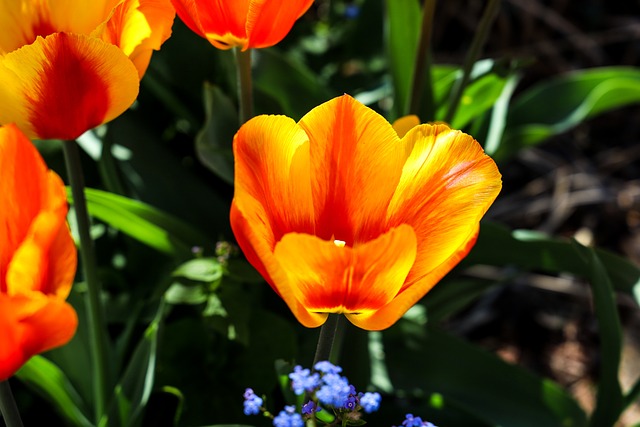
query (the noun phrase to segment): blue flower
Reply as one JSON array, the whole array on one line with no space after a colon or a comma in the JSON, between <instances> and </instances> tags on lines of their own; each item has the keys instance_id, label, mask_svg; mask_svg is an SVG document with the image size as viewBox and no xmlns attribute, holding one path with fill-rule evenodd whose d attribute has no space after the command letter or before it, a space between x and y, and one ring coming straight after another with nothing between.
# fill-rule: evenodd
<instances>
[{"instance_id":1,"label":"blue flower","mask_svg":"<svg viewBox=\"0 0 640 427\"><path fill-rule=\"evenodd\" d=\"M301 411L303 415L310 415L320 411L320 409L314 401L310 400L302 406L302 410Z\"/></svg>"},{"instance_id":2,"label":"blue flower","mask_svg":"<svg viewBox=\"0 0 640 427\"><path fill-rule=\"evenodd\" d=\"M292 382L292 386L293 390L296 395L301 395L306 392L310 392L319 386L320 380L319 374L315 373L311 374L310 369L303 369L300 365L294 366L294 371L288 375Z\"/></svg>"},{"instance_id":3,"label":"blue flower","mask_svg":"<svg viewBox=\"0 0 640 427\"><path fill-rule=\"evenodd\" d=\"M245 400L244 403L244 409L243 411L245 415L258 415L261 411L261 407L263 403L263 399L257 396L251 388L247 388L243 396Z\"/></svg>"},{"instance_id":4,"label":"blue flower","mask_svg":"<svg viewBox=\"0 0 640 427\"><path fill-rule=\"evenodd\" d=\"M281 411L273 420L273 427L304 427L304 422L300 414L295 413L295 406L285 406L285 410Z\"/></svg>"},{"instance_id":5,"label":"blue flower","mask_svg":"<svg viewBox=\"0 0 640 427\"><path fill-rule=\"evenodd\" d=\"M338 374L342 372L342 368L338 366L334 365L328 361L319 361L321 362L317 362L314 366L314 369L321 372L325 374Z\"/></svg>"},{"instance_id":6,"label":"blue flower","mask_svg":"<svg viewBox=\"0 0 640 427\"><path fill-rule=\"evenodd\" d=\"M349 384L347 379L335 373L331 373L329 374L325 374L322 378L322 382L323 384L316 393L316 397L321 403L334 406L336 408L340 408L344 406L352 392L352 388Z\"/></svg>"},{"instance_id":7,"label":"blue flower","mask_svg":"<svg viewBox=\"0 0 640 427\"><path fill-rule=\"evenodd\" d=\"M402 422L402 426L407 427L436 427L436 426L429 422L427 422L423 421L420 417L415 417L411 414L406 414L406 419Z\"/></svg>"},{"instance_id":8,"label":"blue flower","mask_svg":"<svg viewBox=\"0 0 640 427\"><path fill-rule=\"evenodd\" d=\"M360 398L360 404L365 412L368 413L374 412L378 410L380 405L381 399L381 395L376 392L365 392Z\"/></svg>"}]
</instances>

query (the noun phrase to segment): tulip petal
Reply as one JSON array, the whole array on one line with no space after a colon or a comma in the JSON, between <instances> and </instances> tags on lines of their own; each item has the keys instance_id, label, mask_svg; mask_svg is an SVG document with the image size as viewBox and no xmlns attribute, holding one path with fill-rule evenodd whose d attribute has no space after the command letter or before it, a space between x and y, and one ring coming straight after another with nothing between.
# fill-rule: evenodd
<instances>
[{"instance_id":1,"label":"tulip petal","mask_svg":"<svg viewBox=\"0 0 640 427\"><path fill-rule=\"evenodd\" d=\"M48 298L42 295L38 298L10 297L0 293L0 328L3 332L0 336L0 381L5 380L14 374L30 357L67 343L73 336L77 328L78 318L72 307L64 301L54 297Z\"/></svg>"},{"instance_id":2,"label":"tulip petal","mask_svg":"<svg viewBox=\"0 0 640 427\"><path fill-rule=\"evenodd\" d=\"M282 116L259 116L251 120L241 127L234 139L235 173L235 191L234 202L239 210L249 223L269 229L267 244L272 250L278 240L285 234L293 231L308 233L313 233L314 211L312 202L309 172L309 147L307 136L292 119Z\"/></svg>"},{"instance_id":3,"label":"tulip petal","mask_svg":"<svg viewBox=\"0 0 640 427\"><path fill-rule=\"evenodd\" d=\"M402 288L396 298L374 315L364 315L355 323L362 328L374 330L387 328L423 296L469 252L476 240L481 218L499 193L501 186L500 174L493 160L486 156L478 143L473 138L458 131L454 131L443 125L421 125L409 131L403 140L414 148L404 168L402 177L388 209L389 224L411 224L419 241L416 260Z\"/></svg>"},{"instance_id":4,"label":"tulip petal","mask_svg":"<svg viewBox=\"0 0 640 427\"><path fill-rule=\"evenodd\" d=\"M194 0L196 6L198 19L205 36L216 48L223 49L229 49L238 46L245 47L247 42L247 35L245 29L245 25L251 0L237 0L233 1L221 0Z\"/></svg>"},{"instance_id":5,"label":"tulip petal","mask_svg":"<svg viewBox=\"0 0 640 427\"><path fill-rule=\"evenodd\" d=\"M139 82L137 69L118 47L87 36L62 33L57 33L43 38L38 38L33 44L23 47L0 58L0 98L3 102L0 106L0 123L16 123L29 137L45 139L75 139L87 130L113 119L126 110L137 97Z\"/></svg>"},{"instance_id":6,"label":"tulip petal","mask_svg":"<svg viewBox=\"0 0 640 427\"><path fill-rule=\"evenodd\" d=\"M349 319L375 312L392 301L402 286L415 258L417 245L416 236L409 225L401 225L371 241L355 247L342 246L345 242L325 241L313 235L294 233L286 234L275 247L274 256L285 272L286 280L279 280L277 276L275 285L282 297L298 318L296 310L290 302L296 300L307 312L326 313L345 313Z\"/></svg>"},{"instance_id":7,"label":"tulip petal","mask_svg":"<svg viewBox=\"0 0 640 427\"><path fill-rule=\"evenodd\" d=\"M480 219L497 196L501 188L501 176L493 160L484 153L481 146L470 136L451 129L444 125L423 125L413 128L403 139L413 150L403 169L402 177L388 208L389 225L406 223L413 226L420 242L416 264L408 280L420 277L444 262L472 235Z\"/></svg>"},{"instance_id":8,"label":"tulip petal","mask_svg":"<svg viewBox=\"0 0 640 427\"><path fill-rule=\"evenodd\" d=\"M409 130L416 126L420 125L420 121L417 115L408 115L402 117L395 120L392 126L397 133L400 138L403 138Z\"/></svg>"},{"instance_id":9,"label":"tulip petal","mask_svg":"<svg viewBox=\"0 0 640 427\"><path fill-rule=\"evenodd\" d=\"M401 142L391 125L381 116L345 94L317 107L301 119L299 124L309 136L311 163L312 188L317 218L316 235L325 240L339 239L347 242L348 246L371 240L386 231L385 220L386 210L400 178L402 167L410 152Z\"/></svg>"},{"instance_id":10,"label":"tulip petal","mask_svg":"<svg viewBox=\"0 0 640 427\"><path fill-rule=\"evenodd\" d=\"M478 236L479 226L476 225L475 230L453 254L444 262L431 271L412 283L410 286L404 286L396 297L388 304L376 312L357 316L350 316L349 319L354 325L366 330L382 330L391 326L399 319L428 292L465 257L474 245ZM408 277L406 283L410 280Z\"/></svg>"},{"instance_id":11,"label":"tulip petal","mask_svg":"<svg viewBox=\"0 0 640 427\"><path fill-rule=\"evenodd\" d=\"M206 37L202 28L198 15L198 10L197 5L195 0L172 0L172 3L175 9L177 14L186 26L191 30L197 34L202 37Z\"/></svg>"},{"instance_id":12,"label":"tulip petal","mask_svg":"<svg viewBox=\"0 0 640 427\"><path fill-rule=\"evenodd\" d=\"M175 15L175 11L169 0L125 0L116 7L106 26L101 38L108 43L118 46L132 61L138 70L140 79L144 74L149 63L153 50L158 50L171 34L171 28Z\"/></svg>"},{"instance_id":13,"label":"tulip petal","mask_svg":"<svg viewBox=\"0 0 640 427\"><path fill-rule=\"evenodd\" d=\"M295 22L299 18L307 11L312 4L314 0L287 0L278 2L266 0L251 0L246 17L246 34L248 38L248 42L244 49L249 48L261 48L273 46L278 43L289 33Z\"/></svg>"}]
</instances>

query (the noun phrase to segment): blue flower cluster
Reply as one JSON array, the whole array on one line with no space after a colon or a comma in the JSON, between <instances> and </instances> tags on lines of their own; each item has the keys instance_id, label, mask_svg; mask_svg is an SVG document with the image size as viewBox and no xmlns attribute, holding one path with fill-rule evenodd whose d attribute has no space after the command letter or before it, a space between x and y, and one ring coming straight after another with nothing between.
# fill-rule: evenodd
<instances>
[{"instance_id":1,"label":"blue flower cluster","mask_svg":"<svg viewBox=\"0 0 640 427\"><path fill-rule=\"evenodd\" d=\"M305 421L314 418L319 424L353 426L362 424L361 412L370 413L377 411L380 407L381 397L379 393L373 392L357 392L354 386L350 384L347 378L341 375L342 368L327 361L323 361L315 364L313 371L297 365L289 375L292 389L296 395L309 397L308 402L302 405L300 413L296 412L295 406L287 406L274 417L263 406L264 400L255 394L252 389L247 388L244 394L244 414L249 415L263 414L272 418L274 427L305 427ZM401 427L437 427L430 423L422 421L421 417L415 417L411 414L407 414L406 419L402 422Z\"/></svg>"},{"instance_id":2,"label":"blue flower cluster","mask_svg":"<svg viewBox=\"0 0 640 427\"><path fill-rule=\"evenodd\" d=\"M313 372L298 365L289 376L293 390L296 395L308 394L313 397L321 404L333 408L334 410L356 412L361 409L368 413L378 410L381 399L380 393L358 393L353 385L351 385L346 377L340 375L342 368L334 365L327 361L322 361L315 364ZM316 411L320 409L312 399L302 408L305 415L311 414L311 408Z\"/></svg>"}]
</instances>

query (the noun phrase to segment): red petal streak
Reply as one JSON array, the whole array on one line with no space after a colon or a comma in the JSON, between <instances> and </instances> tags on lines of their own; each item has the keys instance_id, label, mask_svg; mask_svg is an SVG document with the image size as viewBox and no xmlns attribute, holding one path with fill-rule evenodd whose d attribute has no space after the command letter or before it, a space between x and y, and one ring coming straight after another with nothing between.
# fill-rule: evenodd
<instances>
[{"instance_id":1,"label":"red petal streak","mask_svg":"<svg viewBox=\"0 0 640 427\"><path fill-rule=\"evenodd\" d=\"M75 139L86 131L103 123L109 107L108 85L97 71L97 65L89 61L64 32L57 35L57 43L48 44L45 48L45 54L49 60L44 65L40 80L37 85L38 94L34 99L30 99L33 105L30 120L34 125L35 132L43 139Z\"/></svg>"}]
</instances>

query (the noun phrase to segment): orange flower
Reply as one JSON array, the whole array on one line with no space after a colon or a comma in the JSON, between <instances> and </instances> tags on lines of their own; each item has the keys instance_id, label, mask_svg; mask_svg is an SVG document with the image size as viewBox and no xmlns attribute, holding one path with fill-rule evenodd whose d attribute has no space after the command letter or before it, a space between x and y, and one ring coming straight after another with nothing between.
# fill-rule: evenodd
<instances>
[{"instance_id":1,"label":"orange flower","mask_svg":"<svg viewBox=\"0 0 640 427\"><path fill-rule=\"evenodd\" d=\"M178 15L187 26L198 35L205 38L218 49L226 49L239 47L244 51L250 48L265 48L279 43L290 31L295 21L307 11L314 0L172 0Z\"/></svg>"},{"instance_id":2,"label":"orange flower","mask_svg":"<svg viewBox=\"0 0 640 427\"><path fill-rule=\"evenodd\" d=\"M65 300L70 292L76 269L76 249L65 220L67 212L66 193L63 181L53 172L48 170L44 162L29 140L13 125L0 127L0 220L0 382L12 376L30 357L66 343L73 337L77 324L77 316L73 309Z\"/></svg>"},{"instance_id":3,"label":"orange flower","mask_svg":"<svg viewBox=\"0 0 640 427\"><path fill-rule=\"evenodd\" d=\"M495 164L472 137L442 125L421 125L413 127L401 138L384 118L345 94L313 109L297 123L284 116L258 116L242 126L234 140L235 168L235 194L231 209L231 224L238 242L250 262L284 300L300 322L309 328L323 324L329 313L343 313L354 324L367 330L380 330L390 326L421 298L468 253L476 240L480 220L501 189L501 176Z\"/></svg>"},{"instance_id":4,"label":"orange flower","mask_svg":"<svg viewBox=\"0 0 640 427\"><path fill-rule=\"evenodd\" d=\"M15 123L31 138L50 139L75 139L87 130L113 119L126 110L137 97L140 79L146 70L153 50L158 49L169 36L175 12L169 0L13 0L0 3L0 82L0 124Z\"/></svg>"}]
</instances>

